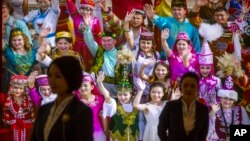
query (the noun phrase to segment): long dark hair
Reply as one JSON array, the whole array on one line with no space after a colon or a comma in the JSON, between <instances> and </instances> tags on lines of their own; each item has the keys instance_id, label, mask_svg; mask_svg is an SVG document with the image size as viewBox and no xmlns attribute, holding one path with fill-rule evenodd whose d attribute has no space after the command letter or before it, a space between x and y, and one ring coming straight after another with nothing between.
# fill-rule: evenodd
<instances>
[{"instance_id":1,"label":"long dark hair","mask_svg":"<svg viewBox=\"0 0 250 141\"><path fill-rule=\"evenodd\" d=\"M74 90L78 90L81 86L82 82L82 70L80 64L80 63L75 57L71 56L61 56L63 57L59 57L54 60L53 61L48 68L48 74L52 65L53 65L57 66L64 77L68 85L68 93L72 93Z\"/></svg>"}]
</instances>

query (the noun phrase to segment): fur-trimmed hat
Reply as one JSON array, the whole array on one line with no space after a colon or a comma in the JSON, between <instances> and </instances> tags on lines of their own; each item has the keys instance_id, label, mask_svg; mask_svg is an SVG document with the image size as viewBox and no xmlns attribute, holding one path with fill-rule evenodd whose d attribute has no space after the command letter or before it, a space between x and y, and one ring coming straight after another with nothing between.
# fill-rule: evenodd
<instances>
[{"instance_id":1,"label":"fur-trimmed hat","mask_svg":"<svg viewBox=\"0 0 250 141\"><path fill-rule=\"evenodd\" d=\"M209 42L211 42L217 39L222 36L224 31L222 26L218 24L214 24L202 23L199 28L199 33L204 39L201 49L201 52L199 54L199 64L204 65L212 65L213 63L213 54L208 43Z\"/></svg>"},{"instance_id":2,"label":"fur-trimmed hat","mask_svg":"<svg viewBox=\"0 0 250 141\"><path fill-rule=\"evenodd\" d=\"M238 93L236 91L232 90L231 90L222 89L218 90L218 96L221 97L226 97L234 100L235 101L239 100L238 99Z\"/></svg>"}]
</instances>

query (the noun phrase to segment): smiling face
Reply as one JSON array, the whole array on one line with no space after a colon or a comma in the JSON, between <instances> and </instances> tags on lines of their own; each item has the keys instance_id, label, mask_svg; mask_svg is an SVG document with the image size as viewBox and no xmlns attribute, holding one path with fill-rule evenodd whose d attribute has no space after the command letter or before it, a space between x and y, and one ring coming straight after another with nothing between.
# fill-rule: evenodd
<instances>
[{"instance_id":1,"label":"smiling face","mask_svg":"<svg viewBox=\"0 0 250 141\"><path fill-rule=\"evenodd\" d=\"M156 76L158 79L159 80L165 80L166 77L168 73L168 71L166 67L160 64L158 64L155 69L154 72Z\"/></svg>"},{"instance_id":2,"label":"smiling face","mask_svg":"<svg viewBox=\"0 0 250 141\"><path fill-rule=\"evenodd\" d=\"M51 94L51 89L49 85L45 86L40 86L39 89L40 94L46 97L49 97Z\"/></svg>"},{"instance_id":3,"label":"smiling face","mask_svg":"<svg viewBox=\"0 0 250 141\"><path fill-rule=\"evenodd\" d=\"M116 43L116 40L109 36L102 37L102 40L101 40L103 48L106 50L110 50L114 48Z\"/></svg>"},{"instance_id":4,"label":"smiling face","mask_svg":"<svg viewBox=\"0 0 250 141\"><path fill-rule=\"evenodd\" d=\"M59 40L58 41L56 44L57 47L62 54L63 54L67 53L71 46L71 43L66 40L65 38L62 38Z\"/></svg>"},{"instance_id":5,"label":"smiling face","mask_svg":"<svg viewBox=\"0 0 250 141\"><path fill-rule=\"evenodd\" d=\"M132 96L130 92L122 92L118 91L117 96L118 99L120 103L124 104L128 104L129 103Z\"/></svg>"},{"instance_id":6,"label":"smiling face","mask_svg":"<svg viewBox=\"0 0 250 141\"><path fill-rule=\"evenodd\" d=\"M51 90L54 94L55 93L59 95L62 94L66 94L68 89L68 85L67 82L57 66L53 64L52 65L49 69L48 71L48 75L49 85L51 86Z\"/></svg>"},{"instance_id":7,"label":"smiling face","mask_svg":"<svg viewBox=\"0 0 250 141\"><path fill-rule=\"evenodd\" d=\"M221 97L221 104L223 108L227 109L232 107L234 103L234 100L230 98L225 97Z\"/></svg>"},{"instance_id":8,"label":"smiling face","mask_svg":"<svg viewBox=\"0 0 250 141\"><path fill-rule=\"evenodd\" d=\"M23 96L25 89L25 87L24 86L20 86L12 85L11 87L13 95L13 96L18 97Z\"/></svg>"},{"instance_id":9,"label":"smiling face","mask_svg":"<svg viewBox=\"0 0 250 141\"><path fill-rule=\"evenodd\" d=\"M93 8L92 8L88 6L84 6L79 9L80 14L84 17L85 16L91 16L93 12Z\"/></svg>"},{"instance_id":10,"label":"smiling face","mask_svg":"<svg viewBox=\"0 0 250 141\"><path fill-rule=\"evenodd\" d=\"M18 36L13 37L11 41L12 45L12 46L14 49L15 50L23 49L24 47L24 39L22 35L18 35Z\"/></svg>"},{"instance_id":11,"label":"smiling face","mask_svg":"<svg viewBox=\"0 0 250 141\"><path fill-rule=\"evenodd\" d=\"M159 86L156 86L152 88L151 89L150 93L151 101L156 102L160 102L163 96L164 96L164 92L163 88Z\"/></svg>"},{"instance_id":12,"label":"smiling face","mask_svg":"<svg viewBox=\"0 0 250 141\"><path fill-rule=\"evenodd\" d=\"M47 10L50 6L51 4L50 0L39 0L37 1L38 5L43 12Z\"/></svg>"},{"instance_id":13,"label":"smiling face","mask_svg":"<svg viewBox=\"0 0 250 141\"><path fill-rule=\"evenodd\" d=\"M188 43L187 41L183 40L178 40L176 44L178 54L181 56L185 55L190 53L191 49L191 48Z\"/></svg>"},{"instance_id":14,"label":"smiling face","mask_svg":"<svg viewBox=\"0 0 250 141\"><path fill-rule=\"evenodd\" d=\"M200 65L200 72L202 76L203 77L207 77L211 74L212 66L210 65Z\"/></svg>"},{"instance_id":15,"label":"smiling face","mask_svg":"<svg viewBox=\"0 0 250 141\"><path fill-rule=\"evenodd\" d=\"M142 40L141 38L140 43L140 48L144 53L148 53L152 51L151 50L153 49L153 41L151 40Z\"/></svg>"},{"instance_id":16,"label":"smiling face","mask_svg":"<svg viewBox=\"0 0 250 141\"><path fill-rule=\"evenodd\" d=\"M215 22L220 24L225 25L227 23L229 16L229 14L224 11L219 11L214 13L214 18Z\"/></svg>"},{"instance_id":17,"label":"smiling face","mask_svg":"<svg viewBox=\"0 0 250 141\"><path fill-rule=\"evenodd\" d=\"M90 84L92 83L88 82L83 82L80 88L80 91L81 95L86 95L91 94L92 89L93 91L94 86Z\"/></svg>"}]
</instances>

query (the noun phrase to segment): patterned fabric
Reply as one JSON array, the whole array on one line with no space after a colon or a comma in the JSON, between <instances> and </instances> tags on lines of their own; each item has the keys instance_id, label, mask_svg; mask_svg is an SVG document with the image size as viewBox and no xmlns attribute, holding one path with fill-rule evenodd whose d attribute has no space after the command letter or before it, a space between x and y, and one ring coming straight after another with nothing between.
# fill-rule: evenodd
<instances>
[{"instance_id":1,"label":"patterned fabric","mask_svg":"<svg viewBox=\"0 0 250 141\"><path fill-rule=\"evenodd\" d=\"M95 59L95 61L92 67L91 68L90 72L93 72L97 74L99 71L102 71L100 70L104 71L105 74L105 70L103 70L102 69L102 68L104 61L104 56L105 50L103 48L99 47L96 54ZM115 79L115 75L114 77L109 76L105 76L104 82L105 82L109 83L114 84L116 83ZM113 68L117 68L115 65Z\"/></svg>"},{"instance_id":2,"label":"patterned fabric","mask_svg":"<svg viewBox=\"0 0 250 141\"><path fill-rule=\"evenodd\" d=\"M122 141L128 140L132 141L136 141L139 135L138 118L138 109L137 111L134 107L132 112L127 112L123 109L122 105L117 105L117 113L112 117L111 126L111 137L113 141L117 140Z\"/></svg>"},{"instance_id":3,"label":"patterned fabric","mask_svg":"<svg viewBox=\"0 0 250 141\"><path fill-rule=\"evenodd\" d=\"M11 47L7 47L4 53L4 56L6 60L5 69L3 80L3 91L7 93L9 82L10 77L14 74L18 74L29 75L32 67L34 65L35 61L35 55L37 51L35 49L31 49L26 55L21 55L17 53L13 50L12 51Z\"/></svg>"},{"instance_id":4,"label":"patterned fabric","mask_svg":"<svg viewBox=\"0 0 250 141\"><path fill-rule=\"evenodd\" d=\"M192 53L191 55L192 55L190 59L189 60L189 66L185 67L183 62L182 60L177 53L173 52L173 53L169 58L170 69L171 75L170 73L170 78L172 82L179 81L181 77L184 73L189 71L198 72L198 60L197 55Z\"/></svg>"},{"instance_id":5,"label":"patterned fabric","mask_svg":"<svg viewBox=\"0 0 250 141\"><path fill-rule=\"evenodd\" d=\"M58 20L59 15L60 15L59 0L52 0L51 3L51 7L50 7L44 12L42 12L40 8L37 9L29 12L29 14L24 17L23 20L27 23L32 22L34 28L36 33L38 34L40 33L42 28L45 27L50 27L51 30L49 34L45 39L45 40L49 45L54 46L55 46L55 36L56 28Z\"/></svg>"},{"instance_id":6,"label":"patterned fabric","mask_svg":"<svg viewBox=\"0 0 250 141\"><path fill-rule=\"evenodd\" d=\"M72 18L74 27L74 32L76 37L75 42L73 46L73 50L77 52L82 56L84 63L87 72L89 72L92 65L93 65L94 57L89 50L86 45L83 36L83 31L79 29L82 28L84 25L84 20L82 16L77 11L77 9L75 3L74 4L73 0L67 0L67 4L69 11L70 14ZM93 17L93 21L91 26L91 30L95 40L99 45L101 42L100 33L101 35L101 29L99 21L97 17Z\"/></svg>"},{"instance_id":7,"label":"patterned fabric","mask_svg":"<svg viewBox=\"0 0 250 141\"><path fill-rule=\"evenodd\" d=\"M29 141L31 133L32 125L34 121L35 118L33 106L31 99L26 95L25 95L23 100L21 104L16 103L13 96L9 96L5 101L4 104L4 108L3 115L4 115L3 119L6 124L11 126L11 128L13 132L13 139L16 141Z\"/></svg>"},{"instance_id":8,"label":"patterned fabric","mask_svg":"<svg viewBox=\"0 0 250 141\"><path fill-rule=\"evenodd\" d=\"M92 109L93 116L93 120L94 124L93 123L94 129L94 140L99 141L105 141L105 137L103 138L102 139L101 138L97 136L95 136L95 134L100 136L100 135L104 136L103 128L102 127L102 123L100 118L100 114L102 110L104 101L104 99L102 95L95 95L94 101L90 103L86 103L86 102L82 100L80 100ZM102 140L96 140L99 139L100 139Z\"/></svg>"},{"instance_id":9,"label":"patterned fabric","mask_svg":"<svg viewBox=\"0 0 250 141\"><path fill-rule=\"evenodd\" d=\"M199 97L204 100L206 105L209 106L210 106L210 104L214 103L218 103L219 101L219 97L217 96L217 92L221 87L221 81L218 77L214 76L210 76L212 77L205 78L201 78L200 82L199 82L200 84Z\"/></svg>"},{"instance_id":10,"label":"patterned fabric","mask_svg":"<svg viewBox=\"0 0 250 141\"><path fill-rule=\"evenodd\" d=\"M76 57L79 61L82 69L85 70L85 68L83 60L79 53L72 50L68 50L67 54L68 56L72 56ZM56 49L52 54L51 58L54 60L55 59L62 56L62 55L58 49Z\"/></svg>"},{"instance_id":11,"label":"patterned fabric","mask_svg":"<svg viewBox=\"0 0 250 141\"><path fill-rule=\"evenodd\" d=\"M222 114L221 109L220 111L216 113L215 128L215 130L217 134L220 139L226 139L226 137L230 135L227 135L227 132L226 130L228 130L229 133L229 128L231 124L234 125L238 125L243 123L241 123L242 121L242 116L241 107L239 106L235 106L231 109L227 110L224 111L224 115L226 120L226 122L228 129L226 128L224 120ZM233 118L233 122L232 120L232 116L234 116ZM233 112L235 114L232 114L232 110Z\"/></svg>"},{"instance_id":12,"label":"patterned fabric","mask_svg":"<svg viewBox=\"0 0 250 141\"><path fill-rule=\"evenodd\" d=\"M126 43L126 39L124 33L123 27L123 23L122 20L119 19L111 10L110 8L108 13L102 12L103 20L109 24L110 26L110 28L112 32L117 34L117 41L116 45L117 49L121 49L124 44ZM146 28L142 26L140 30L142 32L148 32L150 31ZM119 3L121 2L120 0Z\"/></svg>"}]
</instances>

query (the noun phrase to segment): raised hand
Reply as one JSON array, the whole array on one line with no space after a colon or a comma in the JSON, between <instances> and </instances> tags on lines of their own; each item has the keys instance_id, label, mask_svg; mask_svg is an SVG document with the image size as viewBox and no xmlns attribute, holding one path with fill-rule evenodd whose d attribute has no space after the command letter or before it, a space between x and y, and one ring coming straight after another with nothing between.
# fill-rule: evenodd
<instances>
[{"instance_id":1,"label":"raised hand","mask_svg":"<svg viewBox=\"0 0 250 141\"><path fill-rule=\"evenodd\" d=\"M247 14L248 13L250 8L249 7L247 1L248 0L243 0L242 2L241 11L243 14Z\"/></svg>"},{"instance_id":2,"label":"raised hand","mask_svg":"<svg viewBox=\"0 0 250 141\"><path fill-rule=\"evenodd\" d=\"M196 0L195 3L195 5L200 7L205 6L208 2L208 0Z\"/></svg>"},{"instance_id":3,"label":"raised hand","mask_svg":"<svg viewBox=\"0 0 250 141\"><path fill-rule=\"evenodd\" d=\"M42 30L40 32L39 36L43 38L47 37L51 30L51 28L49 27L45 27L47 28L42 28Z\"/></svg>"},{"instance_id":4,"label":"raised hand","mask_svg":"<svg viewBox=\"0 0 250 141\"><path fill-rule=\"evenodd\" d=\"M27 82L28 80L28 87L30 88L34 88L35 80L36 76L38 75L38 71L34 71L30 73L32 74L29 75Z\"/></svg>"},{"instance_id":5,"label":"raised hand","mask_svg":"<svg viewBox=\"0 0 250 141\"><path fill-rule=\"evenodd\" d=\"M179 89L179 88L174 89L176 90L173 89L171 96L170 100L171 99L172 100L176 100L180 98L181 94L181 93Z\"/></svg>"},{"instance_id":6,"label":"raised hand","mask_svg":"<svg viewBox=\"0 0 250 141\"><path fill-rule=\"evenodd\" d=\"M149 4L145 4L144 6L144 10L147 16L150 20L153 20L155 13L153 9L153 6Z\"/></svg>"},{"instance_id":7,"label":"raised hand","mask_svg":"<svg viewBox=\"0 0 250 141\"><path fill-rule=\"evenodd\" d=\"M85 25L90 27L92 25L93 21L92 17L89 15L88 15L84 17L84 23Z\"/></svg>"},{"instance_id":8,"label":"raised hand","mask_svg":"<svg viewBox=\"0 0 250 141\"><path fill-rule=\"evenodd\" d=\"M95 3L98 5L99 5L104 12L108 12L108 8L106 4L106 0L99 0Z\"/></svg>"},{"instance_id":9,"label":"raised hand","mask_svg":"<svg viewBox=\"0 0 250 141\"><path fill-rule=\"evenodd\" d=\"M136 13L132 10L133 11L127 12L127 13L124 20L125 23L129 23L133 18L135 14Z\"/></svg>"},{"instance_id":10,"label":"raised hand","mask_svg":"<svg viewBox=\"0 0 250 141\"><path fill-rule=\"evenodd\" d=\"M211 104L212 111L214 114L218 112L220 108L220 105L218 104L212 103L214 104Z\"/></svg>"},{"instance_id":11,"label":"raised hand","mask_svg":"<svg viewBox=\"0 0 250 141\"><path fill-rule=\"evenodd\" d=\"M137 77L139 78L136 78L136 85L138 89L139 90L144 91L144 90L146 87L145 80L144 82L141 78Z\"/></svg>"},{"instance_id":12,"label":"raised hand","mask_svg":"<svg viewBox=\"0 0 250 141\"><path fill-rule=\"evenodd\" d=\"M169 35L169 30L170 29L166 28L162 30L161 33L161 39L164 40L168 39Z\"/></svg>"},{"instance_id":13,"label":"raised hand","mask_svg":"<svg viewBox=\"0 0 250 141\"><path fill-rule=\"evenodd\" d=\"M97 75L96 81L98 82L96 83L102 83L104 80L105 76L103 71L99 71Z\"/></svg>"},{"instance_id":14,"label":"raised hand","mask_svg":"<svg viewBox=\"0 0 250 141\"><path fill-rule=\"evenodd\" d=\"M39 48L38 48L37 52L39 55L42 61L44 58L45 60L46 54L47 42L46 44L45 40Z\"/></svg>"},{"instance_id":15,"label":"raised hand","mask_svg":"<svg viewBox=\"0 0 250 141\"><path fill-rule=\"evenodd\" d=\"M145 66L147 66L156 62L156 60L154 59L148 59L144 61L142 65Z\"/></svg>"}]
</instances>

